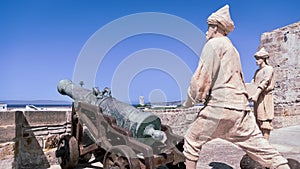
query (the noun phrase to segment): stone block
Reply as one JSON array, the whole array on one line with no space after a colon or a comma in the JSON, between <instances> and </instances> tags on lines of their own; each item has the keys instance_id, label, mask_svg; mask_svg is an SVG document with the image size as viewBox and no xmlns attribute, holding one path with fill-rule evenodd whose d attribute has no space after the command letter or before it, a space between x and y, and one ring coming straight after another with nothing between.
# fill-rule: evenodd
<instances>
[{"instance_id":1,"label":"stone block","mask_svg":"<svg viewBox=\"0 0 300 169\"><path fill-rule=\"evenodd\" d=\"M59 135L51 135L46 137L45 145L45 149L47 149L56 148L58 144L59 139Z\"/></svg>"},{"instance_id":2,"label":"stone block","mask_svg":"<svg viewBox=\"0 0 300 169\"><path fill-rule=\"evenodd\" d=\"M47 130L43 130L39 131L34 131L33 134L35 136L45 136L49 134L49 131Z\"/></svg>"},{"instance_id":3,"label":"stone block","mask_svg":"<svg viewBox=\"0 0 300 169\"><path fill-rule=\"evenodd\" d=\"M29 137L25 138L18 138L16 141L15 151L17 152L14 163L15 163L15 168L47 168L51 167L43 151L43 138L41 137Z\"/></svg>"},{"instance_id":4,"label":"stone block","mask_svg":"<svg viewBox=\"0 0 300 169\"><path fill-rule=\"evenodd\" d=\"M186 120L189 122L193 122L196 118L198 113L195 113L191 114L187 114L186 116Z\"/></svg>"},{"instance_id":5,"label":"stone block","mask_svg":"<svg viewBox=\"0 0 300 169\"><path fill-rule=\"evenodd\" d=\"M175 124L177 122L179 114L178 113L170 112L172 113L168 113L158 114L158 115L160 118L163 124L170 125L170 126Z\"/></svg>"},{"instance_id":6,"label":"stone block","mask_svg":"<svg viewBox=\"0 0 300 169\"><path fill-rule=\"evenodd\" d=\"M15 153L15 146L14 142L5 142L7 143L0 144L0 168L6 169L11 168L13 168L14 157Z\"/></svg>"},{"instance_id":7,"label":"stone block","mask_svg":"<svg viewBox=\"0 0 300 169\"><path fill-rule=\"evenodd\" d=\"M67 115L66 111L25 111L24 114L25 119L24 127L34 126L38 126L55 125L64 125L67 121Z\"/></svg>"},{"instance_id":8,"label":"stone block","mask_svg":"<svg viewBox=\"0 0 300 169\"><path fill-rule=\"evenodd\" d=\"M50 126L46 128L49 130L56 130L65 129L65 125L60 125L62 126Z\"/></svg>"},{"instance_id":9,"label":"stone block","mask_svg":"<svg viewBox=\"0 0 300 169\"><path fill-rule=\"evenodd\" d=\"M9 125L7 126L15 125L15 112L11 111L0 111L0 126L5 126Z\"/></svg>"},{"instance_id":10,"label":"stone block","mask_svg":"<svg viewBox=\"0 0 300 169\"><path fill-rule=\"evenodd\" d=\"M185 135L187 131L189 126L187 125L185 126L173 126L172 129L173 133L178 135L183 136Z\"/></svg>"},{"instance_id":11,"label":"stone block","mask_svg":"<svg viewBox=\"0 0 300 169\"><path fill-rule=\"evenodd\" d=\"M61 129L49 130L49 133L52 134L61 134L66 133L67 130L64 128Z\"/></svg>"},{"instance_id":12,"label":"stone block","mask_svg":"<svg viewBox=\"0 0 300 169\"><path fill-rule=\"evenodd\" d=\"M36 136L47 135L49 134L49 130L48 132L47 127L39 127L35 128L23 128L23 132L22 136L25 137L31 137Z\"/></svg>"},{"instance_id":13,"label":"stone block","mask_svg":"<svg viewBox=\"0 0 300 169\"><path fill-rule=\"evenodd\" d=\"M16 129L14 125L10 125L12 126L4 126L6 127L0 126L0 143L9 142L9 141L13 141L16 135Z\"/></svg>"}]
</instances>

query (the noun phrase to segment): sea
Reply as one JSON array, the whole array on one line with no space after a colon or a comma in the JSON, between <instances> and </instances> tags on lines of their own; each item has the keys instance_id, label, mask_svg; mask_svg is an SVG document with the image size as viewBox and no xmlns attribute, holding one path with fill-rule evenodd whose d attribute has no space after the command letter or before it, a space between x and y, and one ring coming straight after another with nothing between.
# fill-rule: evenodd
<instances>
[{"instance_id":1,"label":"sea","mask_svg":"<svg viewBox=\"0 0 300 169\"><path fill-rule=\"evenodd\" d=\"M2 104L6 104L8 109L19 108L24 108L29 105L32 105L39 108L45 108L62 107L70 107L72 106L72 102L71 101L49 100L0 100L1 105Z\"/></svg>"}]
</instances>

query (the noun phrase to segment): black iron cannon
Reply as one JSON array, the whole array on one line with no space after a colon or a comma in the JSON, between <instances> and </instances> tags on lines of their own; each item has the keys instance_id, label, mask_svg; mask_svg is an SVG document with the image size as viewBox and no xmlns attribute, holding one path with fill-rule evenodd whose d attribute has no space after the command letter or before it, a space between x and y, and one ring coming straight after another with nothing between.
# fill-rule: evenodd
<instances>
[{"instance_id":1,"label":"black iron cannon","mask_svg":"<svg viewBox=\"0 0 300 169\"><path fill-rule=\"evenodd\" d=\"M110 89L106 88L101 92L97 87L90 90L81 87L68 80L61 80L57 86L59 93L70 96L74 101L72 107L72 130L71 135L65 135L60 140L55 154L59 158L62 168L72 168L77 165L79 159L83 159L92 153L103 163L103 169L120 169L124 168L137 169L141 168L150 169L154 169L161 166L177 169L185 168L184 161L184 157L182 153L183 149L183 137L173 134L170 127L161 124L160 118L154 114L149 112L145 112L130 105L119 101L111 96ZM86 132L88 136L92 141L92 143L86 143L84 136Z\"/></svg>"}]
</instances>

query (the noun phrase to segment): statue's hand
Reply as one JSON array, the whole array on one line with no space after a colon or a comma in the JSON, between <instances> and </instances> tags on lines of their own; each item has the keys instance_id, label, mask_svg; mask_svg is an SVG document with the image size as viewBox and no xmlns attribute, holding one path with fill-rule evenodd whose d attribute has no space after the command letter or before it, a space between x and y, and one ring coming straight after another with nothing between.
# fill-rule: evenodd
<instances>
[{"instance_id":1,"label":"statue's hand","mask_svg":"<svg viewBox=\"0 0 300 169\"><path fill-rule=\"evenodd\" d=\"M252 96L248 99L251 100L254 102L257 102L258 98L259 95L256 94Z\"/></svg>"},{"instance_id":2,"label":"statue's hand","mask_svg":"<svg viewBox=\"0 0 300 169\"><path fill-rule=\"evenodd\" d=\"M193 106L192 102L189 98L183 103L183 107L188 108Z\"/></svg>"}]
</instances>

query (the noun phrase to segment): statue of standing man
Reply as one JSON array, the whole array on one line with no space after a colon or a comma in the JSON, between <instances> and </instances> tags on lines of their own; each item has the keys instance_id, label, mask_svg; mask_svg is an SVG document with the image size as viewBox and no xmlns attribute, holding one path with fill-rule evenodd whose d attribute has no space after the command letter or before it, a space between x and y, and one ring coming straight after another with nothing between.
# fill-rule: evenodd
<instances>
[{"instance_id":1,"label":"statue of standing man","mask_svg":"<svg viewBox=\"0 0 300 169\"><path fill-rule=\"evenodd\" d=\"M257 87L256 91L253 96L249 97L254 103L254 112L256 119L256 121L264 137L268 140L269 140L270 132L273 128L272 121L274 117L274 103L273 96L272 92L274 88L274 71L272 67L268 65L267 60L269 57L269 53L264 49L266 48L262 48L257 52L256 52L254 56L256 60L256 64L260 67L256 70L252 83Z\"/></svg>"}]
</instances>

